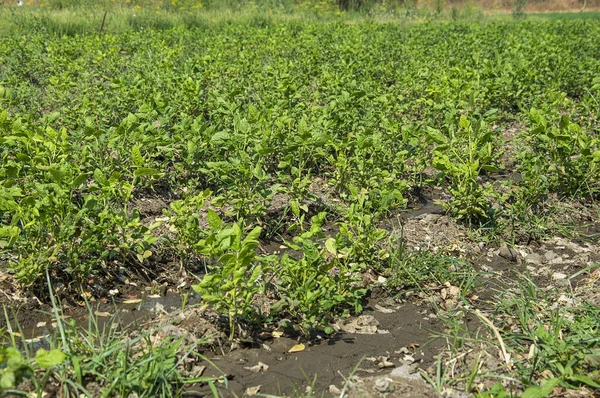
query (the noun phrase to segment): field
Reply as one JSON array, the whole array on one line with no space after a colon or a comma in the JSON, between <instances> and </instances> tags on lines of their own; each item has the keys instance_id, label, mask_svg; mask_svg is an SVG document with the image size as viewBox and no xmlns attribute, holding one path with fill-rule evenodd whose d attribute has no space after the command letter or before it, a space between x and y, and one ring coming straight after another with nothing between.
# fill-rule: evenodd
<instances>
[{"instance_id":1,"label":"field","mask_svg":"<svg viewBox=\"0 0 600 398\"><path fill-rule=\"evenodd\" d=\"M150 13L105 29L82 20L64 30L46 14L12 12L14 27L0 38L0 299L3 306L0 395L129 397L213 395L218 396L453 396L501 397L594 396L600 388L600 19L591 17L384 22L370 18L277 18L261 13L238 19L191 19L163 26Z\"/></svg>"}]
</instances>

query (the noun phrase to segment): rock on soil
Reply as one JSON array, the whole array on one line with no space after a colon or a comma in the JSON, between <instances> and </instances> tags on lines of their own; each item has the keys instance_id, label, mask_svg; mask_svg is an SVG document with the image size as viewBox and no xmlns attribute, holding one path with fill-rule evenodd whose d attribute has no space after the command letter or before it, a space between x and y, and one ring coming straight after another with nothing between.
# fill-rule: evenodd
<instances>
[{"instance_id":1,"label":"rock on soil","mask_svg":"<svg viewBox=\"0 0 600 398\"><path fill-rule=\"evenodd\" d=\"M499 250L499 255L505 259L512 262L517 262L517 261L519 257L519 253L513 248L506 245L503 245Z\"/></svg>"}]
</instances>

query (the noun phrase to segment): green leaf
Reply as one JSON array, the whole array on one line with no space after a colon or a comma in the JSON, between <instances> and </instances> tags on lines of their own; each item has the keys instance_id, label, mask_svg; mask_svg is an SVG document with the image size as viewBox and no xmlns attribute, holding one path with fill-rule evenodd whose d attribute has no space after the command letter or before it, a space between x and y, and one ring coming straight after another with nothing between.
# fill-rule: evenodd
<instances>
[{"instance_id":1,"label":"green leaf","mask_svg":"<svg viewBox=\"0 0 600 398\"><path fill-rule=\"evenodd\" d=\"M132 147L131 154L131 158L134 165L134 166L138 167L142 167L144 164L144 160L139 146L137 145L136 145Z\"/></svg>"},{"instance_id":2,"label":"green leaf","mask_svg":"<svg viewBox=\"0 0 600 398\"><path fill-rule=\"evenodd\" d=\"M207 217L209 226L212 230L217 230L221 228L222 224L222 220L216 212L209 208Z\"/></svg>"},{"instance_id":3,"label":"green leaf","mask_svg":"<svg viewBox=\"0 0 600 398\"><path fill-rule=\"evenodd\" d=\"M103 172L99 169L95 169L93 175L95 180L102 186L107 186L109 183L108 179L105 176Z\"/></svg>"},{"instance_id":4,"label":"green leaf","mask_svg":"<svg viewBox=\"0 0 600 398\"><path fill-rule=\"evenodd\" d=\"M427 133L430 139L434 141L435 143L439 144L443 144L447 142L448 138L438 130L428 127L427 129Z\"/></svg>"},{"instance_id":5,"label":"green leaf","mask_svg":"<svg viewBox=\"0 0 600 398\"><path fill-rule=\"evenodd\" d=\"M16 378L15 373L9 370L4 370L0 379L0 390L12 389L12 388L16 387Z\"/></svg>"},{"instance_id":6,"label":"green leaf","mask_svg":"<svg viewBox=\"0 0 600 398\"><path fill-rule=\"evenodd\" d=\"M164 175L160 171L152 168L144 168L142 167L135 170L134 175L136 177L143 177L150 176L155 177Z\"/></svg>"},{"instance_id":7,"label":"green leaf","mask_svg":"<svg viewBox=\"0 0 600 398\"><path fill-rule=\"evenodd\" d=\"M64 353L57 349L55 349L48 351L44 349L39 349L36 354L35 359L36 363L43 369L48 369L59 364L65 360L66 356Z\"/></svg>"},{"instance_id":8,"label":"green leaf","mask_svg":"<svg viewBox=\"0 0 600 398\"><path fill-rule=\"evenodd\" d=\"M222 143L227 140L230 139L230 134L224 131L220 131L216 133L211 137L211 142L214 144L218 144Z\"/></svg>"},{"instance_id":9,"label":"green leaf","mask_svg":"<svg viewBox=\"0 0 600 398\"><path fill-rule=\"evenodd\" d=\"M258 238L259 238L262 231L262 227L255 227L246 237L243 241L244 245L253 244L257 244L258 242Z\"/></svg>"},{"instance_id":10,"label":"green leaf","mask_svg":"<svg viewBox=\"0 0 600 398\"><path fill-rule=\"evenodd\" d=\"M86 182L89 177L89 173L82 173L73 180L72 184L71 184L73 189L77 188L85 182Z\"/></svg>"},{"instance_id":11,"label":"green leaf","mask_svg":"<svg viewBox=\"0 0 600 398\"><path fill-rule=\"evenodd\" d=\"M522 398L544 398L550 396L552 393L554 388L559 384L560 380L556 378L552 378L545 383L541 386L532 386L527 388L523 393Z\"/></svg>"},{"instance_id":12,"label":"green leaf","mask_svg":"<svg viewBox=\"0 0 600 398\"><path fill-rule=\"evenodd\" d=\"M576 381L587 385L591 387L598 388L600 388L600 384L599 384L592 380L589 376L581 374L582 375L577 375L569 377L570 382L571 381Z\"/></svg>"},{"instance_id":13,"label":"green leaf","mask_svg":"<svg viewBox=\"0 0 600 398\"><path fill-rule=\"evenodd\" d=\"M253 271L248 282L248 285L251 285L255 283L261 275L262 271L262 269L261 265L257 265L253 270Z\"/></svg>"},{"instance_id":14,"label":"green leaf","mask_svg":"<svg viewBox=\"0 0 600 398\"><path fill-rule=\"evenodd\" d=\"M4 226L0 227L0 238L13 238L19 236L20 232L21 232L20 228L19 228L15 226Z\"/></svg>"},{"instance_id":15,"label":"green leaf","mask_svg":"<svg viewBox=\"0 0 600 398\"><path fill-rule=\"evenodd\" d=\"M300 208L299 204L297 200L293 200L290 202L290 206L293 214L298 218L300 217Z\"/></svg>"},{"instance_id":16,"label":"green leaf","mask_svg":"<svg viewBox=\"0 0 600 398\"><path fill-rule=\"evenodd\" d=\"M448 157L444 155L439 155L435 157L434 158L432 164L434 168L435 168L441 171L446 172L450 171L452 169L452 165Z\"/></svg>"},{"instance_id":17,"label":"green leaf","mask_svg":"<svg viewBox=\"0 0 600 398\"><path fill-rule=\"evenodd\" d=\"M326 240L325 245L326 248L329 253L333 255L337 255L337 246L336 241L334 238L330 238Z\"/></svg>"}]
</instances>

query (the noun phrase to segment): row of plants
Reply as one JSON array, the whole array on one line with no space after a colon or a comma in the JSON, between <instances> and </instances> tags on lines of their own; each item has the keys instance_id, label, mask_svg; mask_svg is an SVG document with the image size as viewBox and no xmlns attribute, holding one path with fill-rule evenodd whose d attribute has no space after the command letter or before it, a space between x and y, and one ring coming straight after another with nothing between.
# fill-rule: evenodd
<instances>
[{"instance_id":1,"label":"row of plants","mask_svg":"<svg viewBox=\"0 0 600 398\"><path fill-rule=\"evenodd\" d=\"M240 329L290 319L301 333L331 332L334 318L360 312L371 287L365 275L386 276L390 290L418 288L425 278L460 284L464 265L408 252L390 231L389 219L399 215L429 190L442 188L446 212L486 239L538 239L550 226L532 230L532 220L549 215L547 205L555 195L585 202L597 200L600 189L600 126L597 111L600 96L597 21L571 21L420 25L313 23L219 24L198 29L136 32L114 35L61 37L40 33L2 37L0 45L0 261L23 287L47 298L48 285L60 281L68 287L60 294L76 294L78 287L100 279L106 292L126 274L151 278L174 271L172 264L202 277L193 289L226 319L231 340ZM148 214L143 201L158 198L165 204L159 213ZM283 254L262 252L261 243L271 241L285 248Z\"/></svg>"},{"instance_id":2,"label":"row of plants","mask_svg":"<svg viewBox=\"0 0 600 398\"><path fill-rule=\"evenodd\" d=\"M208 30L135 33L100 37L53 38L41 35L4 38L0 43L0 106L2 246L18 280L25 285L42 284L45 267L58 279L81 282L91 274L113 274L121 266L146 267L157 250L174 251L185 266L187 254L206 256L195 248L201 228L192 221L178 228L176 239L162 239L155 231L162 221L147 222L136 206L139 197L161 195L171 202L167 224L178 214L198 212L209 188L211 208L245 233L260 225L265 239L292 234L320 210L326 212L330 221L347 225L335 240L350 242L350 261L375 266L381 259L377 249L379 221L403 209L417 191L441 184L453 198L444 204L451 215L473 227L486 226L505 237L507 225L527 224L551 193L590 199L598 197L600 157L596 114L598 85L594 78L600 66L594 54L596 22L576 22L460 24L405 28L383 25L299 25L293 23L254 29L220 26ZM510 125L518 125L517 145L502 138L499 133ZM315 194L315 182L323 185L333 196L327 200ZM505 176L511 167L520 174L520 182ZM502 150L508 147L517 148L507 160ZM275 198L283 198L284 205L274 209Z\"/></svg>"}]
</instances>

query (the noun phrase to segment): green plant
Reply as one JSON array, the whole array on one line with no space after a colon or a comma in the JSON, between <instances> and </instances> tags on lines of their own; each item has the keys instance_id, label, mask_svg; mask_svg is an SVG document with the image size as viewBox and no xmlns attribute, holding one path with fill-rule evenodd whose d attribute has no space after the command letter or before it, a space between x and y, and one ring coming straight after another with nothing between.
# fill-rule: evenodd
<instances>
[{"instance_id":1,"label":"green plant","mask_svg":"<svg viewBox=\"0 0 600 398\"><path fill-rule=\"evenodd\" d=\"M206 236L207 232L201 228L199 211L204 207L205 202L212 194L211 190L206 190L194 195L192 194L186 196L184 199L171 202L168 209L163 210L163 211L176 235L171 242L178 255L181 265L193 261L198 254L194 246L198 241Z\"/></svg>"},{"instance_id":2,"label":"green plant","mask_svg":"<svg viewBox=\"0 0 600 398\"><path fill-rule=\"evenodd\" d=\"M549 122L540 110L531 109L529 113L534 128L521 138L528 147L519 155L520 163L517 168L522 173L524 185L532 185L538 188L531 195L542 195L551 192L556 192L577 197L592 196L600 192L600 178L598 177L600 168L600 144L598 138L591 134L586 133L578 124L572 122L568 115L561 116L558 126Z\"/></svg>"},{"instance_id":3,"label":"green plant","mask_svg":"<svg viewBox=\"0 0 600 398\"><path fill-rule=\"evenodd\" d=\"M356 192L354 189L354 195L351 203L348 208L342 211L343 216L343 220L338 223L339 231L335 238L335 250L331 249L338 258L354 264L363 270L369 268L379 271L384 267L383 263L389 255L384 248L382 244L388 232L378 226L381 217L380 213L371 211L367 208L368 200L368 195L366 191Z\"/></svg>"},{"instance_id":4,"label":"green plant","mask_svg":"<svg viewBox=\"0 0 600 398\"><path fill-rule=\"evenodd\" d=\"M366 293L366 289L360 287L358 273L361 267L357 263L346 264L338 259L335 240L330 238L324 243L325 249L319 243L325 236L322 231L322 227L325 220L326 213L321 213L311 218L310 228L294 238L292 242L285 243L289 248L302 253L299 260L285 253L278 261L273 271L276 276L275 280L277 285L276 295L279 300L272 308L273 312L287 316L291 316L304 333L309 333L315 328L322 328L327 332L332 332L329 323L334 316L348 314L350 310L358 313L362 311L362 299Z\"/></svg>"},{"instance_id":5,"label":"green plant","mask_svg":"<svg viewBox=\"0 0 600 398\"><path fill-rule=\"evenodd\" d=\"M37 350L34 358L30 359L25 358L17 348L13 347L0 348L0 394L10 394L14 388L18 386L24 379L32 377L34 372L41 370L47 371L43 377L46 381L50 374L50 369L62 363L66 357L64 353L57 349L54 349L49 351L42 348Z\"/></svg>"},{"instance_id":6,"label":"green plant","mask_svg":"<svg viewBox=\"0 0 600 398\"><path fill-rule=\"evenodd\" d=\"M493 193L491 185L485 186L480 182L480 176L484 171L493 172L499 171L496 162L500 155L496 148L496 141L492 132L487 129L485 123L479 119L471 122L466 116L461 115L456 129L452 124L448 130L448 135L443 134L439 131L434 129L428 129L429 137L437 144L434 150L433 166L450 179L450 191L453 196L452 202L443 204L453 216L466 222L470 225L484 223L493 217L491 197Z\"/></svg>"},{"instance_id":7,"label":"green plant","mask_svg":"<svg viewBox=\"0 0 600 398\"><path fill-rule=\"evenodd\" d=\"M261 228L257 226L242 239L243 232L239 224L235 223L230 227L222 228L222 221L216 213L209 211L209 223L213 232L196 244L199 252L216 259L216 265L204 276L199 284L193 286L194 290L201 295L203 301L214 306L219 311L227 315L229 322L229 336L231 341L234 337L238 319L251 322L256 321L256 315L252 306L255 294L259 291L259 279L263 272L261 264L257 264L256 250L261 232Z\"/></svg>"}]
</instances>

